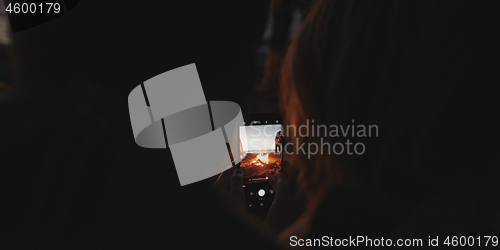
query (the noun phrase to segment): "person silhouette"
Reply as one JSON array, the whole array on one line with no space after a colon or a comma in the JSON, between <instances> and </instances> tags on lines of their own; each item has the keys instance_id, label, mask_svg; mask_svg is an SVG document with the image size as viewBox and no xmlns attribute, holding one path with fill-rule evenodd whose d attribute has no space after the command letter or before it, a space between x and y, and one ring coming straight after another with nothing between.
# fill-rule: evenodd
<instances>
[{"instance_id":1,"label":"person silhouette","mask_svg":"<svg viewBox=\"0 0 500 250\"><path fill-rule=\"evenodd\" d=\"M277 153L281 154L282 146L282 138L281 131L279 131L276 133L275 142L275 154Z\"/></svg>"}]
</instances>

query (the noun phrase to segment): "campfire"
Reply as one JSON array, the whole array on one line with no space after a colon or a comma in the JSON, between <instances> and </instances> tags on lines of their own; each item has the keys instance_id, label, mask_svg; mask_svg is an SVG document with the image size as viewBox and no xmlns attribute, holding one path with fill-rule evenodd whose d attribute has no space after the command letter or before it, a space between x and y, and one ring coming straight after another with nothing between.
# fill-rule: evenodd
<instances>
[{"instance_id":1,"label":"campfire","mask_svg":"<svg viewBox=\"0 0 500 250\"><path fill-rule=\"evenodd\" d=\"M248 153L245 158L241 163L241 168L244 176L250 183L263 181L267 180L264 178L274 174L281 166L281 157L275 154L268 151L264 153Z\"/></svg>"},{"instance_id":2,"label":"campfire","mask_svg":"<svg viewBox=\"0 0 500 250\"><path fill-rule=\"evenodd\" d=\"M258 154L256 158L252 163L255 163L255 165L260 166L264 166L264 164L268 164L269 162L268 154L267 154L262 153Z\"/></svg>"}]
</instances>

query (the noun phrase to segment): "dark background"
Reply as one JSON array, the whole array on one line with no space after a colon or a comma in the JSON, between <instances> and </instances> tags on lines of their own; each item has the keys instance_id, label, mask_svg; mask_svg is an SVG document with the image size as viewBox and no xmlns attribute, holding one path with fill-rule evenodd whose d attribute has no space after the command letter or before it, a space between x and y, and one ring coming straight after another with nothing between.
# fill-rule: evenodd
<instances>
[{"instance_id":1,"label":"dark background","mask_svg":"<svg viewBox=\"0 0 500 250\"><path fill-rule=\"evenodd\" d=\"M14 34L15 56L12 61L12 82L8 82L16 91L14 98L5 99L0 104L0 140L2 197L7 210L1 218L0 248L15 249L100 248L141 249L171 248L230 248L253 249L271 247L271 243L245 225L219 200L213 195L207 181L180 187L171 156L168 150L145 149L135 145L128 115L127 95L133 88L148 79L169 70L192 63L196 64L207 100L232 100L243 106L242 98L254 82L255 50L261 39L267 13L268 1L225 2L211 1L190 2L182 1L81 1L76 7L66 14L47 23Z\"/></svg>"},{"instance_id":2,"label":"dark background","mask_svg":"<svg viewBox=\"0 0 500 250\"><path fill-rule=\"evenodd\" d=\"M168 150L143 149L135 144L128 114L127 96L133 88L148 79L169 70L192 63L196 64L207 100L221 100L234 101L242 106L244 115L259 111L246 101L258 74L255 51L261 41L269 5L268 1L193 2L179 1L89 1L82 1L68 13L45 24L13 34L15 50L9 51L14 56L9 63L14 67L7 83L15 89L15 96L0 101L0 189L4 211L0 219L0 248L15 249L102 248L143 249L168 248L225 248L262 249L274 247L270 242L243 223L212 193L208 181L180 187L173 162ZM486 108L476 112L464 103L459 107L474 115L463 120L469 124L494 129L479 131L485 142L496 133L495 115ZM486 93L480 96L470 95L466 97L488 108L495 107L496 92L481 87L490 84L485 74L470 78L471 85ZM498 150L495 139L491 139L492 145L487 153L480 147L464 147L462 151L478 155L479 160L486 160ZM457 131L460 127L450 126L450 130L443 139L463 138L464 143L478 135L463 131ZM479 38L490 48L494 31L487 26L478 25ZM483 61L479 72L490 73L496 71L496 64L488 64ZM485 59L498 60L492 51L485 51ZM495 207L473 207L475 212ZM328 228L330 220L321 219L327 222L318 229ZM351 203L346 203L345 208L353 214ZM329 214L331 207L324 207L324 214ZM441 150L452 155L457 152L445 149ZM483 197L489 198L486 188ZM458 189L453 194L462 195ZM496 183L490 179L487 184ZM462 89L466 93L469 86Z\"/></svg>"}]
</instances>

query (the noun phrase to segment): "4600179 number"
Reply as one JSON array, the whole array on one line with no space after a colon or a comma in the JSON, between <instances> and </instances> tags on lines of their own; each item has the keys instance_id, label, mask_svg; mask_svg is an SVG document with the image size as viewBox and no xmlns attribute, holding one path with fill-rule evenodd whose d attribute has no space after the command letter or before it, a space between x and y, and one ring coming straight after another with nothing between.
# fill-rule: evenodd
<instances>
[{"instance_id":1,"label":"4600179 number","mask_svg":"<svg viewBox=\"0 0 500 250\"><path fill-rule=\"evenodd\" d=\"M447 246L498 246L498 236L477 236L479 237L471 236L447 236L444 241L443 244Z\"/></svg>"},{"instance_id":2,"label":"4600179 number","mask_svg":"<svg viewBox=\"0 0 500 250\"><path fill-rule=\"evenodd\" d=\"M14 14L22 13L26 14L29 13L33 14L38 13L42 14L45 13L60 13L61 9L61 7L60 3L42 3L38 4L32 3L9 3L6 7L5 11L8 13L16 13Z\"/></svg>"}]
</instances>

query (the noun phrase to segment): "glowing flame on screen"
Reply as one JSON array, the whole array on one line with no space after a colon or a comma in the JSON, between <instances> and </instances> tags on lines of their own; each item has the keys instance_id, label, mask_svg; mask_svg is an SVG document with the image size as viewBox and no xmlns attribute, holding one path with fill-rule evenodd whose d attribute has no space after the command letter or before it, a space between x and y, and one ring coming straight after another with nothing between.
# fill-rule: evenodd
<instances>
[{"instance_id":1,"label":"glowing flame on screen","mask_svg":"<svg viewBox=\"0 0 500 250\"><path fill-rule=\"evenodd\" d=\"M251 162L258 166L265 166L262 164L268 164L269 162L268 154L260 153L261 154L257 155L256 159L253 161Z\"/></svg>"}]
</instances>

